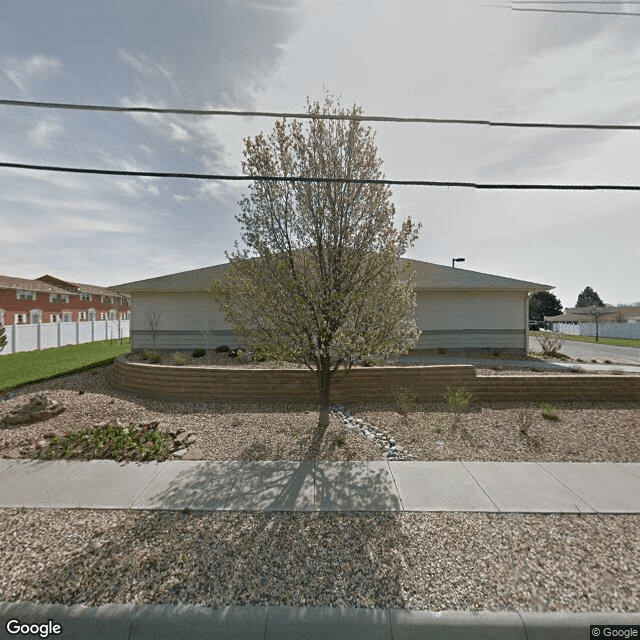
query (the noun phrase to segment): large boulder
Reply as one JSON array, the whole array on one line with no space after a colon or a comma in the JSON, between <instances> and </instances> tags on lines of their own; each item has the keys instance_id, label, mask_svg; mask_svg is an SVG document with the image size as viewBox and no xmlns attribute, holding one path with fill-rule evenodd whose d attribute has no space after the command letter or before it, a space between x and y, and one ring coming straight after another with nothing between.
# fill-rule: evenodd
<instances>
[{"instance_id":1,"label":"large boulder","mask_svg":"<svg viewBox=\"0 0 640 640\"><path fill-rule=\"evenodd\" d=\"M31 397L28 403L6 414L0 418L0 427L9 427L22 424L31 424L37 422L46 420L59 414L65 410L65 407L58 402L48 397L44 391Z\"/></svg>"}]
</instances>

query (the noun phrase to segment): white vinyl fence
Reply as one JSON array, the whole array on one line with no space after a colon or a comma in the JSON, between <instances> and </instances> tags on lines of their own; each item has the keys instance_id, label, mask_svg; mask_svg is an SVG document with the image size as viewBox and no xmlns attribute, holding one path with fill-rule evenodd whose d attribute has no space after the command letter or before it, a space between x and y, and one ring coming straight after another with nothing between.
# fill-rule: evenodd
<instances>
[{"instance_id":1,"label":"white vinyl fence","mask_svg":"<svg viewBox=\"0 0 640 640\"><path fill-rule=\"evenodd\" d=\"M129 337L130 320L102 320L67 322L28 324L16 324L5 327L5 335L7 342L0 355L19 352L40 350L73 344L77 344L110 339L116 339Z\"/></svg>"},{"instance_id":2,"label":"white vinyl fence","mask_svg":"<svg viewBox=\"0 0 640 640\"><path fill-rule=\"evenodd\" d=\"M633 322L623 323L600 322L598 325L598 337L640 339L640 323ZM570 335L592 336L596 336L596 326L594 322L582 322L577 324L571 323L552 323L553 331Z\"/></svg>"}]
</instances>

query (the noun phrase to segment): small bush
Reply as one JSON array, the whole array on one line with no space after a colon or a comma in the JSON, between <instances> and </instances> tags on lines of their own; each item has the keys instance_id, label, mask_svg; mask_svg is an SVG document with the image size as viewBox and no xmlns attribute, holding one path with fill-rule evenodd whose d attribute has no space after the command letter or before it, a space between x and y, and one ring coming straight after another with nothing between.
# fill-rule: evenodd
<instances>
[{"instance_id":1,"label":"small bush","mask_svg":"<svg viewBox=\"0 0 640 640\"><path fill-rule=\"evenodd\" d=\"M155 364L159 363L163 356L159 353L151 350L142 350L142 358L149 361L150 363Z\"/></svg>"},{"instance_id":2,"label":"small bush","mask_svg":"<svg viewBox=\"0 0 640 640\"><path fill-rule=\"evenodd\" d=\"M561 349L565 341L560 335L552 333L547 333L542 336L536 338L542 350L543 355L550 357L555 356Z\"/></svg>"},{"instance_id":3,"label":"small bush","mask_svg":"<svg viewBox=\"0 0 640 640\"><path fill-rule=\"evenodd\" d=\"M519 424L520 422L519 429L520 433L525 436L529 435L529 429L532 423L533 419L533 414L529 411L525 410L518 413Z\"/></svg>"},{"instance_id":4,"label":"small bush","mask_svg":"<svg viewBox=\"0 0 640 640\"><path fill-rule=\"evenodd\" d=\"M201 348L197 349L192 352L192 356L195 358L200 358L205 356L206 354L206 350Z\"/></svg>"},{"instance_id":5,"label":"small bush","mask_svg":"<svg viewBox=\"0 0 640 640\"><path fill-rule=\"evenodd\" d=\"M62 436L49 436L47 445L36 450L37 457L41 459L104 459L127 460L165 460L176 449L175 434L159 431L157 421L146 424L131 424L124 426L117 424L106 423L67 433Z\"/></svg>"},{"instance_id":6,"label":"small bush","mask_svg":"<svg viewBox=\"0 0 640 640\"><path fill-rule=\"evenodd\" d=\"M416 410L418 406L417 397L406 388L399 388L393 391L394 400L397 412L406 417L408 413Z\"/></svg>"},{"instance_id":7,"label":"small bush","mask_svg":"<svg viewBox=\"0 0 640 640\"><path fill-rule=\"evenodd\" d=\"M335 435L334 440L335 445L339 447L343 447L346 443L346 439L344 434L342 433L338 433L340 434Z\"/></svg>"},{"instance_id":8,"label":"small bush","mask_svg":"<svg viewBox=\"0 0 640 640\"><path fill-rule=\"evenodd\" d=\"M454 413L457 414L467 411L470 403L473 397L471 392L468 391L464 388L458 388L453 390L447 386L447 391L444 397L450 410Z\"/></svg>"},{"instance_id":9,"label":"small bush","mask_svg":"<svg viewBox=\"0 0 640 640\"><path fill-rule=\"evenodd\" d=\"M217 353L228 353L232 350L226 345L221 345L217 347L216 346L215 351Z\"/></svg>"},{"instance_id":10,"label":"small bush","mask_svg":"<svg viewBox=\"0 0 640 640\"><path fill-rule=\"evenodd\" d=\"M557 412L556 408L551 405L547 403L542 403L540 406L542 417L548 420L555 421L559 420L561 418Z\"/></svg>"},{"instance_id":11,"label":"small bush","mask_svg":"<svg viewBox=\"0 0 640 640\"><path fill-rule=\"evenodd\" d=\"M176 352L170 355L170 360L172 364L179 366L183 366L187 364L189 360L187 354L180 352Z\"/></svg>"}]
</instances>

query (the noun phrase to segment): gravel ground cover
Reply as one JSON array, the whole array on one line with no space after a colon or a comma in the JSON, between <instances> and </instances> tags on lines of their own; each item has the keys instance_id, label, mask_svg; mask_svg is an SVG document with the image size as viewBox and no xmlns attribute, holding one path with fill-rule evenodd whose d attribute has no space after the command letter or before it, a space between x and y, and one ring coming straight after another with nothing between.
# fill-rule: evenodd
<instances>
[{"instance_id":1,"label":"gravel ground cover","mask_svg":"<svg viewBox=\"0 0 640 640\"><path fill-rule=\"evenodd\" d=\"M431 513L384 514L172 512L95 510L1 509L0 520L0 600L72 604L135 603L184 603L208 605L273 604L427 609L625 611L640 610L640 515ZM68 407L65 412L43 423L0 430L0 455L14 454L47 431L76 429L111 418L144 421L158 419L168 430L184 426L197 436L188 456L219 460L246 459L380 459L381 451L346 429L334 416L321 446L313 447L318 408L313 405L165 402L142 399L109 386L109 366L17 389L15 396L0 403L0 413L24 404L33 393L44 390ZM579 403L557 404L558 421L544 420L538 405L482 404L461 415L456 427L444 403L420 406L403 417L391 404L351 405L350 413L392 433L418 459L559 460L640 460L640 403L591 406ZM529 441L518 432L524 410L533 415L527 427Z\"/></svg>"},{"instance_id":2,"label":"gravel ground cover","mask_svg":"<svg viewBox=\"0 0 640 640\"><path fill-rule=\"evenodd\" d=\"M187 603L207 606L269 604L427 609L621 611L640 610L640 515L525 515L449 513L397 514L282 514L150 512L78 510L6 510L0 510L0 600L96 605L107 603Z\"/></svg>"},{"instance_id":3,"label":"gravel ground cover","mask_svg":"<svg viewBox=\"0 0 640 640\"><path fill-rule=\"evenodd\" d=\"M163 401L143 398L113 388L110 383L110 366L25 386L15 391L15 396L0 403L0 413L5 413L27 402L32 394L42 390L68 408L62 413L44 422L0 429L0 457L33 457L35 442L42 441L46 433L76 430L107 420L119 420L126 423L158 420L162 429L169 431L185 429L196 436L184 459L239 460L380 460L383 452L345 426L332 414L330 425L321 442L317 440L318 405L259 402L210 403ZM441 403L421 404L404 416L393 403L353 403L348 408L352 415L389 434L417 460L570 461L640 461L640 402L606 403L567 402L554 404L557 420L544 419L539 403L471 403L469 411L460 415L457 424L443 399Z\"/></svg>"}]
</instances>

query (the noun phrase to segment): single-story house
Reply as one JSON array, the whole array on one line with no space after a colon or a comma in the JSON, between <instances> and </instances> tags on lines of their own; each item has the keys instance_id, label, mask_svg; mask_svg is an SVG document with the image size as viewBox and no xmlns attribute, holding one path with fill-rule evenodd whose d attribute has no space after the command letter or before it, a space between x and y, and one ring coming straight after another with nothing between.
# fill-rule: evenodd
<instances>
[{"instance_id":1,"label":"single-story house","mask_svg":"<svg viewBox=\"0 0 640 640\"><path fill-rule=\"evenodd\" d=\"M551 290L552 286L429 263L412 259L410 269L416 273L416 323L422 333L415 350L481 350L526 353L528 329L528 296L532 293ZM226 263L198 269L117 285L111 288L131 296L131 336L133 349L154 348L161 350L188 350L226 345L232 348L243 345L242 337L234 335L233 326L225 321L223 310L206 293L212 282L220 278L230 266Z\"/></svg>"}]
</instances>

